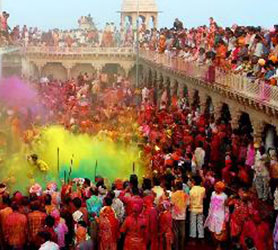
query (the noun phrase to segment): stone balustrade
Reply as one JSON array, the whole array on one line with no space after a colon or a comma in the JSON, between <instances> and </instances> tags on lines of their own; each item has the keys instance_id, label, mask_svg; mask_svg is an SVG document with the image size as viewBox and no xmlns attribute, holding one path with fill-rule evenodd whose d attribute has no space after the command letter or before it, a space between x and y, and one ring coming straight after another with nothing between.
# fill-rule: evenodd
<instances>
[{"instance_id":1,"label":"stone balustrade","mask_svg":"<svg viewBox=\"0 0 278 250\"><path fill-rule=\"evenodd\" d=\"M269 85L262 81L253 81L241 75L226 71L205 65L190 62L186 62L181 58L175 57L171 57L166 54L161 54L157 52L148 50L141 49L139 54L141 61L143 60L169 71L171 71L182 76L189 77L199 81L211 88L217 89L221 93L225 92L245 98L255 103L259 106L263 106L275 110L275 113L278 113L278 87ZM45 57L46 55L51 62L51 57L55 58L70 57L90 57L94 58L105 57L113 57L117 56L124 57L135 58L136 49L129 47L114 48L92 47L86 47L74 48L64 47L30 46L26 48L22 48L22 53L28 56Z\"/></svg>"},{"instance_id":2,"label":"stone balustrade","mask_svg":"<svg viewBox=\"0 0 278 250\"><path fill-rule=\"evenodd\" d=\"M130 47L98 47L81 47L77 48L73 47L60 47L38 46L29 46L26 48L22 47L22 52L23 54L32 55L36 54L37 55L74 55L76 56L81 55L79 56L88 55L124 55L129 56L134 54L134 49Z\"/></svg>"},{"instance_id":3,"label":"stone balustrade","mask_svg":"<svg viewBox=\"0 0 278 250\"><path fill-rule=\"evenodd\" d=\"M145 60L169 71L173 71L184 76L194 78L201 81L206 84L213 88L218 88L220 92L227 91L249 99L258 103L258 105L265 105L278 111L278 86L271 86L267 84L263 81L252 81L242 75L234 74L230 72L223 71L214 67L209 66L191 62L186 62L181 58L175 57L171 57L166 54L161 54L157 52L153 51L145 50L140 50L140 57Z\"/></svg>"}]
</instances>

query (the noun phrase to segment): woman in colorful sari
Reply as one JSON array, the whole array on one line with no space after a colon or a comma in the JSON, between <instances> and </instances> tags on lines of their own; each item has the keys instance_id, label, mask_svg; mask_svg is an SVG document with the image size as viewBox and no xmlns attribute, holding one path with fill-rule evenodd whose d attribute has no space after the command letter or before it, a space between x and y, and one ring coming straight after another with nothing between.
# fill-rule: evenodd
<instances>
[{"instance_id":1,"label":"woman in colorful sari","mask_svg":"<svg viewBox=\"0 0 278 250\"><path fill-rule=\"evenodd\" d=\"M141 215L142 209L138 204L136 204L131 208L133 209L133 213L129 216L126 219L123 224L121 228L121 232L126 234L124 246L124 250L146 250L146 244L145 239L146 233L147 223L144 217Z\"/></svg>"},{"instance_id":2,"label":"woman in colorful sari","mask_svg":"<svg viewBox=\"0 0 278 250\"><path fill-rule=\"evenodd\" d=\"M100 214L98 219L99 229L99 250L116 250L117 248L117 241L119 237L119 222L113 209L111 206L112 204L112 199L108 197L104 197L104 202L105 206L101 209Z\"/></svg>"}]
</instances>

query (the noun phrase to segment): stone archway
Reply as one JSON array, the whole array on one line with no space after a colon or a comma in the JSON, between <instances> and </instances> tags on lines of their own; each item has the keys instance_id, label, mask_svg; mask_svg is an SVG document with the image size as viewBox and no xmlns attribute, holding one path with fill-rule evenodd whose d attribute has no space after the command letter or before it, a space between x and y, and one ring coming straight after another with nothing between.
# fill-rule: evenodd
<instances>
[{"instance_id":1,"label":"stone archway","mask_svg":"<svg viewBox=\"0 0 278 250\"><path fill-rule=\"evenodd\" d=\"M270 124L266 123L264 126L263 132L262 135L262 139L265 146L266 151L267 150L271 148L277 148L278 146L278 137L276 131L276 127Z\"/></svg>"},{"instance_id":2,"label":"stone archway","mask_svg":"<svg viewBox=\"0 0 278 250\"><path fill-rule=\"evenodd\" d=\"M67 72L66 68L61 64L63 63L48 63L42 68L42 72L41 74L42 76L46 76L51 79L55 79L63 81L67 80Z\"/></svg>"},{"instance_id":3,"label":"stone archway","mask_svg":"<svg viewBox=\"0 0 278 250\"><path fill-rule=\"evenodd\" d=\"M227 124L231 121L231 115L230 110L228 104L224 103L223 104L221 110L221 112L219 120L221 122L223 122Z\"/></svg>"},{"instance_id":4,"label":"stone archway","mask_svg":"<svg viewBox=\"0 0 278 250\"><path fill-rule=\"evenodd\" d=\"M204 113L207 115L212 115L214 111L213 102L211 97L209 96L207 96L205 103Z\"/></svg>"},{"instance_id":5,"label":"stone archway","mask_svg":"<svg viewBox=\"0 0 278 250\"><path fill-rule=\"evenodd\" d=\"M246 135L251 136L252 132L253 134L253 129L249 114L244 112L242 112L238 121L238 129L237 129L240 135Z\"/></svg>"},{"instance_id":6,"label":"stone archway","mask_svg":"<svg viewBox=\"0 0 278 250\"><path fill-rule=\"evenodd\" d=\"M107 83L108 85L112 85L117 79L117 75L125 76L126 72L125 71L121 65L117 63L106 63L102 69L101 72L105 74L107 74Z\"/></svg>"},{"instance_id":7,"label":"stone archway","mask_svg":"<svg viewBox=\"0 0 278 250\"><path fill-rule=\"evenodd\" d=\"M199 92L198 90L194 90L192 104L191 106L193 107L191 108L198 109L200 108L200 99Z\"/></svg>"},{"instance_id":8,"label":"stone archway","mask_svg":"<svg viewBox=\"0 0 278 250\"><path fill-rule=\"evenodd\" d=\"M79 63L81 64L76 64L71 70L71 77L76 78L81 74L87 73L89 76L93 76L91 75L96 74L96 69L91 65L93 64L85 63Z\"/></svg>"}]
</instances>

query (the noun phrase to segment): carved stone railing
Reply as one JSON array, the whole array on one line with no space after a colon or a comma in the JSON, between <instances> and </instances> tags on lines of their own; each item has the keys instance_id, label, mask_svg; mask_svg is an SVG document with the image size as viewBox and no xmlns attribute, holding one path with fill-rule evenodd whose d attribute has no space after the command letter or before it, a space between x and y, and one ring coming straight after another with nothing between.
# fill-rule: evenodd
<instances>
[{"instance_id":1,"label":"carved stone railing","mask_svg":"<svg viewBox=\"0 0 278 250\"><path fill-rule=\"evenodd\" d=\"M238 95L252 100L259 103L261 105L266 105L271 108L278 110L278 87L269 85L263 81L252 81L242 75L234 74L231 72L223 71L214 67L211 67L207 65L202 65L195 62L186 62L184 59L176 57L171 57L166 54L161 54L157 52L153 51L145 50L140 50L140 57L145 60L167 70L175 71L182 75L200 80L202 82L215 87L222 91L229 91Z\"/></svg>"},{"instance_id":2,"label":"carved stone railing","mask_svg":"<svg viewBox=\"0 0 278 250\"><path fill-rule=\"evenodd\" d=\"M102 55L113 55L117 54L118 55L129 56L134 55L134 49L130 47L114 47L110 48L102 47L81 47L77 48L71 47L73 48L67 47L59 47L39 46L29 46L26 48L22 47L22 53L26 54L30 54L51 55Z\"/></svg>"},{"instance_id":3,"label":"carved stone railing","mask_svg":"<svg viewBox=\"0 0 278 250\"><path fill-rule=\"evenodd\" d=\"M20 48L16 46L3 46L5 47L0 47L0 55L3 55L4 54L13 52L21 50L20 49Z\"/></svg>"}]
</instances>

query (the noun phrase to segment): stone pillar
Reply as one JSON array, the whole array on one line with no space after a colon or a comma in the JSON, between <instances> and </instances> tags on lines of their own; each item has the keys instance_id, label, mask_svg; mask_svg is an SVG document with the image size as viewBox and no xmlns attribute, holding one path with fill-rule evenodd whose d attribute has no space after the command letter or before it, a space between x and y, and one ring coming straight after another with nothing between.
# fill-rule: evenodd
<instances>
[{"instance_id":1,"label":"stone pillar","mask_svg":"<svg viewBox=\"0 0 278 250\"><path fill-rule=\"evenodd\" d=\"M36 67L37 65L38 71L39 77L38 75L39 78L42 77L42 73L43 69L47 63L45 62L35 62Z\"/></svg>"},{"instance_id":2,"label":"stone pillar","mask_svg":"<svg viewBox=\"0 0 278 250\"><path fill-rule=\"evenodd\" d=\"M221 118L222 112L223 102L222 102L218 100L214 100L212 99L214 110L214 115L215 121L216 121Z\"/></svg>"},{"instance_id":3,"label":"stone pillar","mask_svg":"<svg viewBox=\"0 0 278 250\"><path fill-rule=\"evenodd\" d=\"M172 97L177 95L177 93L176 80L172 79L170 79L170 98L172 98Z\"/></svg>"},{"instance_id":4,"label":"stone pillar","mask_svg":"<svg viewBox=\"0 0 278 250\"><path fill-rule=\"evenodd\" d=\"M121 15L121 26L122 30L125 30L125 20L126 16L123 12Z\"/></svg>"},{"instance_id":5,"label":"stone pillar","mask_svg":"<svg viewBox=\"0 0 278 250\"><path fill-rule=\"evenodd\" d=\"M157 84L158 87L157 92L157 104L160 106L161 97L163 93L164 89L164 84L163 82L164 80L162 75L160 75L159 77L158 75Z\"/></svg>"},{"instance_id":6,"label":"stone pillar","mask_svg":"<svg viewBox=\"0 0 278 250\"><path fill-rule=\"evenodd\" d=\"M123 64L122 67L125 73L125 77L128 77L129 73L132 68L134 64L133 63L131 64Z\"/></svg>"},{"instance_id":7,"label":"stone pillar","mask_svg":"<svg viewBox=\"0 0 278 250\"><path fill-rule=\"evenodd\" d=\"M230 110L231 118L231 126L232 130L237 129L238 129L239 125L239 121L242 114L242 112L238 109L233 107L232 106Z\"/></svg>"},{"instance_id":8,"label":"stone pillar","mask_svg":"<svg viewBox=\"0 0 278 250\"><path fill-rule=\"evenodd\" d=\"M253 129L253 135L254 143L258 143L260 146L262 143L262 136L264 128L264 124L265 125L263 121L259 120L258 121L258 117L253 117L255 118L251 118L251 122Z\"/></svg>"},{"instance_id":9,"label":"stone pillar","mask_svg":"<svg viewBox=\"0 0 278 250\"><path fill-rule=\"evenodd\" d=\"M75 64L69 63L63 63L63 65L65 68L67 72L67 80L70 80L72 76L71 75L71 71L74 65Z\"/></svg>"},{"instance_id":10,"label":"stone pillar","mask_svg":"<svg viewBox=\"0 0 278 250\"><path fill-rule=\"evenodd\" d=\"M145 20L146 28L148 31L150 28L149 23L150 25L150 20L151 16L148 14L143 15L145 16Z\"/></svg>"},{"instance_id":11,"label":"stone pillar","mask_svg":"<svg viewBox=\"0 0 278 250\"><path fill-rule=\"evenodd\" d=\"M132 29L135 30L136 30L137 26L137 13L132 13L131 17L132 19Z\"/></svg>"},{"instance_id":12,"label":"stone pillar","mask_svg":"<svg viewBox=\"0 0 278 250\"><path fill-rule=\"evenodd\" d=\"M199 91L200 108L200 114L204 114L207 106L206 107L207 103L207 99L208 97L206 93L204 92Z\"/></svg>"},{"instance_id":13,"label":"stone pillar","mask_svg":"<svg viewBox=\"0 0 278 250\"><path fill-rule=\"evenodd\" d=\"M104 66L103 64L92 64L92 66L96 69L96 73L99 78L100 74L101 73Z\"/></svg>"},{"instance_id":14,"label":"stone pillar","mask_svg":"<svg viewBox=\"0 0 278 250\"><path fill-rule=\"evenodd\" d=\"M195 89L189 88L188 86L187 91L187 99L189 107L192 107L194 100Z\"/></svg>"},{"instance_id":15,"label":"stone pillar","mask_svg":"<svg viewBox=\"0 0 278 250\"><path fill-rule=\"evenodd\" d=\"M180 97L180 99L184 97L184 84L182 82L178 82L178 86L177 95L179 99Z\"/></svg>"},{"instance_id":16,"label":"stone pillar","mask_svg":"<svg viewBox=\"0 0 278 250\"><path fill-rule=\"evenodd\" d=\"M153 21L154 28L157 29L157 24L158 26L157 19L157 14L153 15L154 18Z\"/></svg>"}]
</instances>

